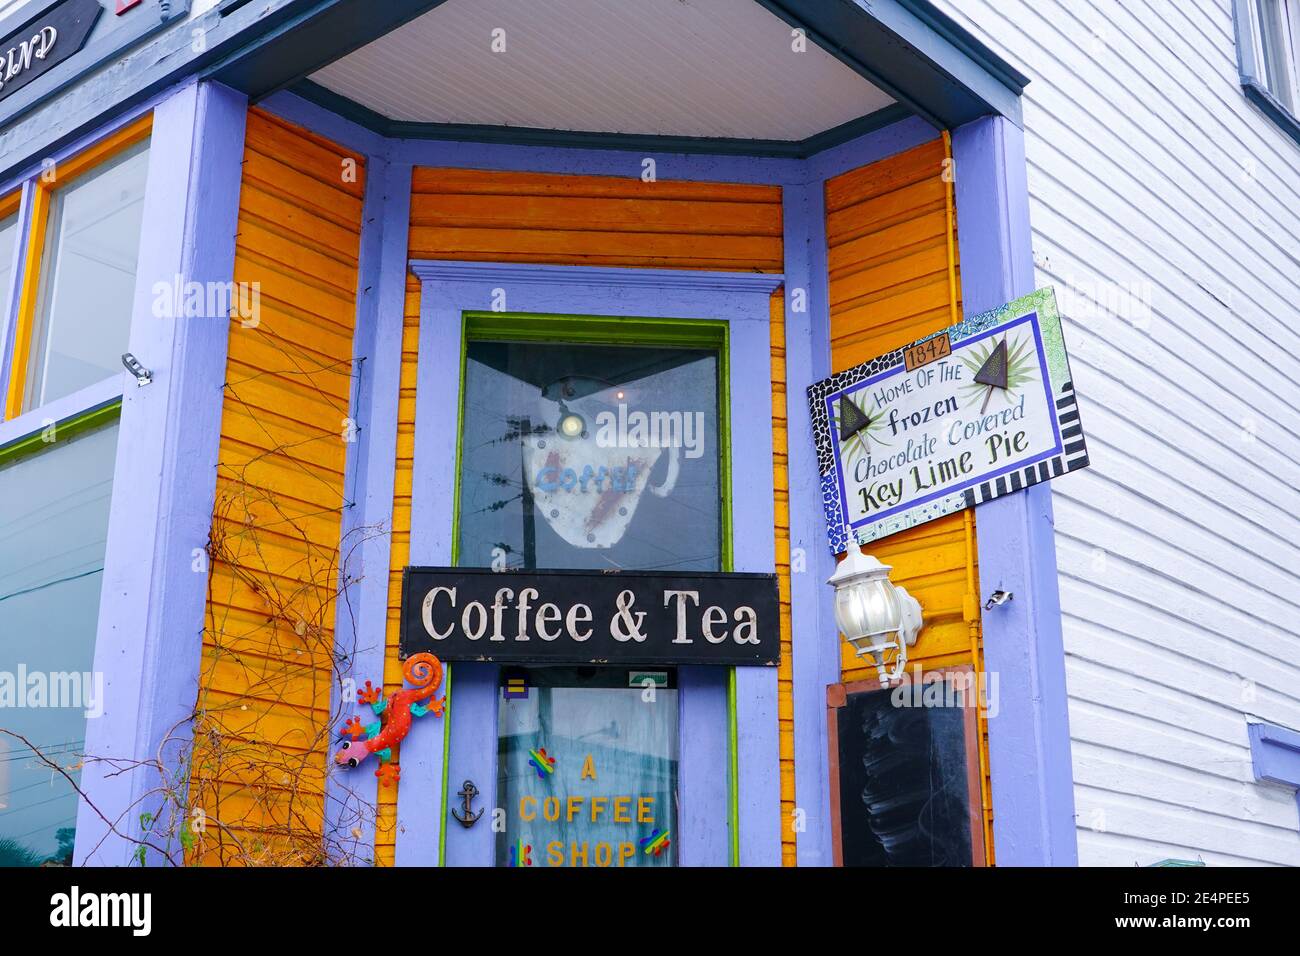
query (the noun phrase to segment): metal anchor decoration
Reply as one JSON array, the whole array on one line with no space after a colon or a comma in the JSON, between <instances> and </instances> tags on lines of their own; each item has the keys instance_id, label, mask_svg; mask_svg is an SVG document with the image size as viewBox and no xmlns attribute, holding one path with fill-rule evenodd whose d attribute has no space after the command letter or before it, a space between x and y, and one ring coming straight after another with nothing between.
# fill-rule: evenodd
<instances>
[{"instance_id":1,"label":"metal anchor decoration","mask_svg":"<svg viewBox=\"0 0 1300 956\"><path fill-rule=\"evenodd\" d=\"M473 812L471 805L472 801L480 792L470 779L463 782L462 790L456 794L462 798L463 815L454 807L451 811L452 816L466 829L472 827L482 815L484 811L481 807L477 812Z\"/></svg>"}]
</instances>

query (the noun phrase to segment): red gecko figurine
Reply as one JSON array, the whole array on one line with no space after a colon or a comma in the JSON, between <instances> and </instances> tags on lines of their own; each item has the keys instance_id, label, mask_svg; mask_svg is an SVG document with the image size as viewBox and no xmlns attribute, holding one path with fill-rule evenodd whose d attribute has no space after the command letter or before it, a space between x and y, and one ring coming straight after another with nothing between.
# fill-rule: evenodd
<instances>
[{"instance_id":1,"label":"red gecko figurine","mask_svg":"<svg viewBox=\"0 0 1300 956\"><path fill-rule=\"evenodd\" d=\"M445 698L432 698L443 679L442 664L435 655L420 652L403 661L403 678L414 687L396 692L385 703L381 690L367 681L357 695L359 704L368 704L377 716L387 714L387 719L363 725L358 717L350 717L341 730L341 734L353 738L344 742L335 756L336 764L356 767L372 753L379 757L380 765L375 774L384 786L389 786L400 779L400 768L392 759L392 747L400 742L409 732L413 718L431 712L439 718L445 713Z\"/></svg>"}]
</instances>

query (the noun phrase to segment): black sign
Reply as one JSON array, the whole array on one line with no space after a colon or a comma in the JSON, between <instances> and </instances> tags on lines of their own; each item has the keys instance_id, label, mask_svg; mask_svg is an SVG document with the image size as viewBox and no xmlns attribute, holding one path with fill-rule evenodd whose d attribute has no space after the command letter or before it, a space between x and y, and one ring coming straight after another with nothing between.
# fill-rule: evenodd
<instances>
[{"instance_id":1,"label":"black sign","mask_svg":"<svg viewBox=\"0 0 1300 956\"><path fill-rule=\"evenodd\" d=\"M779 658L779 601L775 574L554 571L496 572L487 569L409 567L404 571L400 656L429 651L445 661L481 661L521 663L777 665Z\"/></svg>"},{"instance_id":2,"label":"black sign","mask_svg":"<svg viewBox=\"0 0 1300 956\"><path fill-rule=\"evenodd\" d=\"M81 50L103 10L98 0L67 0L28 21L20 28L0 40L0 100L17 91Z\"/></svg>"},{"instance_id":3,"label":"black sign","mask_svg":"<svg viewBox=\"0 0 1300 956\"><path fill-rule=\"evenodd\" d=\"M834 782L838 776L838 786L832 796L832 821L837 834L838 862L846 866L966 867L983 862L982 831L973 699L968 706L932 704L924 694L934 685L906 684L892 690L865 690L846 694L842 684L831 687L828 694ZM955 685L940 680L938 690Z\"/></svg>"}]
</instances>

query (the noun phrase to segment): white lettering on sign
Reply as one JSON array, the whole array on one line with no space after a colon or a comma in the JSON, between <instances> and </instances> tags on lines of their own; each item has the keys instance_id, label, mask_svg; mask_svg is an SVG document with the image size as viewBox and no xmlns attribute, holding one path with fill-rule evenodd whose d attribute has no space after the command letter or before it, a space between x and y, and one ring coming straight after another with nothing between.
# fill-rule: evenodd
<instances>
[{"instance_id":1,"label":"white lettering on sign","mask_svg":"<svg viewBox=\"0 0 1300 956\"><path fill-rule=\"evenodd\" d=\"M664 607L668 606L671 600L676 600L676 634L673 643L682 644L693 643L687 635L687 609L686 602L690 601L697 606L699 602L699 591L688 591L670 590L664 592Z\"/></svg>"},{"instance_id":2,"label":"white lettering on sign","mask_svg":"<svg viewBox=\"0 0 1300 956\"><path fill-rule=\"evenodd\" d=\"M517 592L504 587L497 590L491 605L472 600L459 607L457 587L437 586L427 590L421 602L420 616L424 631L435 641L448 640L458 626L469 641L530 641L533 634L550 643L564 637L581 644L592 636L593 609L585 603L574 603L565 612L556 603L544 602L535 606L531 603L541 596L536 588L522 588ZM693 644L695 634L710 643L761 644L756 609L744 604L730 613L719 605L700 606L698 590L663 590L661 607L674 609L675 620L674 644ZM641 643L648 639L644 627L646 612L636 609L637 594L628 588L619 593L606 633L616 641ZM507 636L502 626L506 613L514 613L517 626L513 636ZM448 622L442 629L435 624L435 611L439 611L439 619Z\"/></svg>"},{"instance_id":3,"label":"white lettering on sign","mask_svg":"<svg viewBox=\"0 0 1300 956\"><path fill-rule=\"evenodd\" d=\"M0 63L0 90L3 90L5 84L13 80L32 67L35 62L43 61L52 51L58 38L58 30L52 26L46 26L29 38L8 49Z\"/></svg>"},{"instance_id":4,"label":"white lettering on sign","mask_svg":"<svg viewBox=\"0 0 1300 956\"><path fill-rule=\"evenodd\" d=\"M432 609L435 601L440 594L445 594L449 597L450 603L454 608L456 601L456 588L451 588L440 586L431 589L424 597L421 608L421 614L423 625L427 633L435 640L445 640L452 632L453 628L449 626L445 631L440 631L433 626L432 619Z\"/></svg>"},{"instance_id":5,"label":"white lettering on sign","mask_svg":"<svg viewBox=\"0 0 1300 956\"><path fill-rule=\"evenodd\" d=\"M538 569L499 572L486 568L407 567L403 570L400 655L432 652L445 662L554 663L639 665L704 664L727 666L775 666L780 660L780 597L775 574L747 572Z\"/></svg>"}]
</instances>

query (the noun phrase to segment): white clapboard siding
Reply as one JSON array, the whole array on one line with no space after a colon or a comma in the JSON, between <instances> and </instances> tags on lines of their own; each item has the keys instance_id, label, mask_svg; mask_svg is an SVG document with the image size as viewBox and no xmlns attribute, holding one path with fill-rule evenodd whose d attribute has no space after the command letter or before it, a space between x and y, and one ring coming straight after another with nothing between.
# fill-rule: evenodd
<instances>
[{"instance_id":1,"label":"white clapboard siding","mask_svg":"<svg viewBox=\"0 0 1300 956\"><path fill-rule=\"evenodd\" d=\"M1300 730L1300 148L1246 100L1239 86L1231 0L936 0L941 9L1032 78L1024 103L1032 233L1038 285L1057 286L1093 467L1053 482L1081 864L1143 866L1171 857L1220 864L1300 864L1300 823L1294 791L1253 780L1247 733L1249 717ZM1131 293L1119 315L1109 306L1120 292Z\"/></svg>"},{"instance_id":2,"label":"white clapboard siding","mask_svg":"<svg viewBox=\"0 0 1300 956\"><path fill-rule=\"evenodd\" d=\"M1204 630L1187 621L1171 619L1157 608L1139 605L1099 586L1069 578L1062 582L1062 591L1069 590L1074 626L1087 640L1079 642L1079 656L1120 666L1127 661L1139 662L1143 674L1158 684L1216 703L1248 692L1265 699L1271 711L1293 725L1300 720L1300 702L1294 698L1295 666L1251 649L1236 654L1219 641L1205 636ZM1243 661L1253 676L1248 684L1239 676ZM1104 573L1123 573L1125 566L1115 566ZM1236 741L1236 720L1231 721L1231 739ZM1197 654L1188 656L1187 648L1196 647Z\"/></svg>"}]
</instances>

